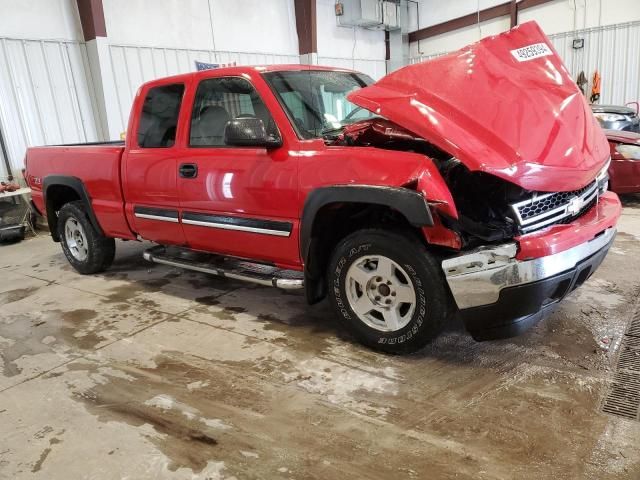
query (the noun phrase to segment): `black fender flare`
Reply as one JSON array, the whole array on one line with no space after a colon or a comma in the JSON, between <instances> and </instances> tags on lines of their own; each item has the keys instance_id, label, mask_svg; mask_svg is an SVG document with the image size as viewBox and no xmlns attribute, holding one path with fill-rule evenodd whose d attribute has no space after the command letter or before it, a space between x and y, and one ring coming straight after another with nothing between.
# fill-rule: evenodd
<instances>
[{"instance_id":1,"label":"black fender flare","mask_svg":"<svg viewBox=\"0 0 640 480\"><path fill-rule=\"evenodd\" d=\"M352 184L348 185L330 186L317 188L309 193L305 201L301 218L300 235L300 253L305 266L305 280L308 303L314 303L322 297L322 286L318 284L318 280L322 273L313 266L310 261L313 226L318 212L327 205L337 203L355 203L386 206L397 211L405 217L410 224L416 227L432 226L434 222L431 212L423 195L411 189L400 187L377 186Z\"/></svg>"},{"instance_id":2,"label":"black fender flare","mask_svg":"<svg viewBox=\"0 0 640 480\"><path fill-rule=\"evenodd\" d=\"M98 222L92 206L90 197L82 180L74 176L52 175L48 175L43 180L42 185L43 199L46 210L47 221L52 237L54 241L60 241L56 228L57 220L56 213L53 207L47 200L48 191L50 187L57 186L65 186L71 188L79 197L83 203L88 217L93 227L103 236L103 231Z\"/></svg>"}]
</instances>

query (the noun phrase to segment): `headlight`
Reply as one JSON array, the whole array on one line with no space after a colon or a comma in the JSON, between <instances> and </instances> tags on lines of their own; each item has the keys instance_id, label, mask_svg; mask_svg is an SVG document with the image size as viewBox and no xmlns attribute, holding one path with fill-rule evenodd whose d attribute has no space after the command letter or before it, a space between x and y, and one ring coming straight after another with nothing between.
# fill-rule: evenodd
<instances>
[{"instance_id":1,"label":"headlight","mask_svg":"<svg viewBox=\"0 0 640 480\"><path fill-rule=\"evenodd\" d=\"M627 120L627 117L623 115L619 114L605 113L593 113L596 118L600 123L605 122L614 122L623 121Z\"/></svg>"},{"instance_id":2,"label":"headlight","mask_svg":"<svg viewBox=\"0 0 640 480\"><path fill-rule=\"evenodd\" d=\"M620 144L616 146L616 151L620 154L626 159L633 160L640 160L640 146L636 145L626 144Z\"/></svg>"},{"instance_id":3,"label":"headlight","mask_svg":"<svg viewBox=\"0 0 640 480\"><path fill-rule=\"evenodd\" d=\"M599 194L603 194L608 188L608 184L609 178L608 170L611 162L611 158L609 158L606 163L604 167L600 170L596 178L598 185Z\"/></svg>"}]
</instances>

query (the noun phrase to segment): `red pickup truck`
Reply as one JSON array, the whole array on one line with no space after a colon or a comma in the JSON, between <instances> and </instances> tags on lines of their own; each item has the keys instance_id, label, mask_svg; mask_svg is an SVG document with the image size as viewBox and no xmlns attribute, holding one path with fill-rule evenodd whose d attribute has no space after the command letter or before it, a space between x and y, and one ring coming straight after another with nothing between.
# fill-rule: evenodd
<instances>
[{"instance_id":1,"label":"red pickup truck","mask_svg":"<svg viewBox=\"0 0 640 480\"><path fill-rule=\"evenodd\" d=\"M304 288L309 304L328 296L340 318L362 343L389 352L407 352L424 346L455 315L461 315L469 332L479 341L516 335L550 312L559 301L593 274L612 244L621 207L616 194L607 191L608 142L581 94L543 32L532 22L439 58L403 68L374 83L365 74L339 69L297 65L224 68L165 78L144 84L135 97L125 142L30 148L26 156L26 175L36 207L47 216L53 239L60 242L68 261L82 274L105 270L114 259L115 239L149 240L159 244L144 253L147 260L288 289Z\"/></svg>"}]
</instances>

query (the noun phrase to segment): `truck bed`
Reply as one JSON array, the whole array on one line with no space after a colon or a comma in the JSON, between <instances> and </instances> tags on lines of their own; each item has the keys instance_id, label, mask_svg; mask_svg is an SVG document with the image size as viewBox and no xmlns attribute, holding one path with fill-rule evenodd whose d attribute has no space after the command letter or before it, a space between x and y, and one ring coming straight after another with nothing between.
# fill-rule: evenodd
<instances>
[{"instance_id":1,"label":"truck bed","mask_svg":"<svg viewBox=\"0 0 640 480\"><path fill-rule=\"evenodd\" d=\"M122 156L125 146L121 140L115 142L100 142L68 145L33 147L27 150L26 160L29 183L32 187L32 198L37 208L43 213L47 213L44 201L45 191L48 182L47 178L56 177L64 177L70 182L81 181L95 213L97 221L106 235L130 239L132 234L125 219L120 170Z\"/></svg>"}]
</instances>

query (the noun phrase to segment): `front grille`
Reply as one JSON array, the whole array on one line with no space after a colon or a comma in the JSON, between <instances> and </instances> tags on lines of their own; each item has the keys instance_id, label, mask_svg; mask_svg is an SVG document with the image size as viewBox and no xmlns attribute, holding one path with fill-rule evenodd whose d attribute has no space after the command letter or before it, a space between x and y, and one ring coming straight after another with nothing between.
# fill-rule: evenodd
<instances>
[{"instance_id":1,"label":"front grille","mask_svg":"<svg viewBox=\"0 0 640 480\"><path fill-rule=\"evenodd\" d=\"M599 189L597 179L586 186L575 191L539 194L535 193L528 199L511 205L521 233L528 233L553 224L571 221L589 210L597 201Z\"/></svg>"}]
</instances>

